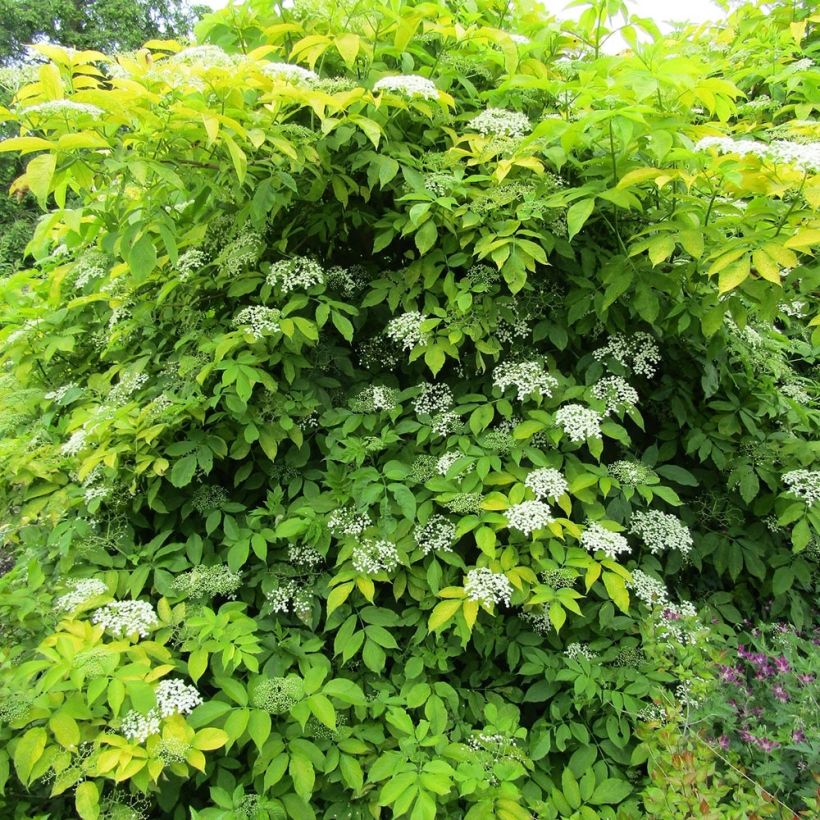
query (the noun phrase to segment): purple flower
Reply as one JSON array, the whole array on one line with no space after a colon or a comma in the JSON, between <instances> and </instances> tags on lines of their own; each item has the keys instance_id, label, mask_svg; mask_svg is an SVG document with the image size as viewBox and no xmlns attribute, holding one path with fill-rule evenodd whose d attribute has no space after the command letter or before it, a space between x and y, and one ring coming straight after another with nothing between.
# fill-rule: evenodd
<instances>
[{"instance_id":1,"label":"purple flower","mask_svg":"<svg viewBox=\"0 0 820 820\"><path fill-rule=\"evenodd\" d=\"M799 729L795 729L792 734L792 741L798 743L802 743L805 739L805 735L803 731Z\"/></svg>"},{"instance_id":2,"label":"purple flower","mask_svg":"<svg viewBox=\"0 0 820 820\"><path fill-rule=\"evenodd\" d=\"M772 693L775 698L784 703L789 701L790 698L788 693L784 687L779 684L777 684L772 687Z\"/></svg>"},{"instance_id":3,"label":"purple flower","mask_svg":"<svg viewBox=\"0 0 820 820\"><path fill-rule=\"evenodd\" d=\"M730 744L730 740L727 735L723 735L717 740L718 744L721 748L725 750L729 748Z\"/></svg>"},{"instance_id":4,"label":"purple flower","mask_svg":"<svg viewBox=\"0 0 820 820\"><path fill-rule=\"evenodd\" d=\"M756 739L757 745L762 751L766 752L770 752L779 746L780 744L776 741L765 738Z\"/></svg>"},{"instance_id":5,"label":"purple flower","mask_svg":"<svg viewBox=\"0 0 820 820\"><path fill-rule=\"evenodd\" d=\"M810 673L800 674L796 676L799 682L805 685L811 684L814 680L814 675Z\"/></svg>"},{"instance_id":6,"label":"purple flower","mask_svg":"<svg viewBox=\"0 0 820 820\"><path fill-rule=\"evenodd\" d=\"M782 673L786 673L792 670L789 663L785 656L779 656L774 659L774 663L778 671Z\"/></svg>"},{"instance_id":7,"label":"purple flower","mask_svg":"<svg viewBox=\"0 0 820 820\"><path fill-rule=\"evenodd\" d=\"M741 740L747 743L756 743L757 739L754 735L749 732L747 728L741 728L738 733Z\"/></svg>"}]
</instances>

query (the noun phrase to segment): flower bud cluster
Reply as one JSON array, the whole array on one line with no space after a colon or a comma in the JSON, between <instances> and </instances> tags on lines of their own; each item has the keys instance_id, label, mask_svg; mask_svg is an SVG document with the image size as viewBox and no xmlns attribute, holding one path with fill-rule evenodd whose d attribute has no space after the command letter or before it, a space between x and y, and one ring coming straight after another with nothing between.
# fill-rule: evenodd
<instances>
[{"instance_id":1,"label":"flower bud cluster","mask_svg":"<svg viewBox=\"0 0 820 820\"><path fill-rule=\"evenodd\" d=\"M656 474L648 467L638 462L632 461L621 460L614 462L608 466L608 470L609 474L623 485L634 486L640 484L646 484L651 482L656 478Z\"/></svg>"},{"instance_id":2,"label":"flower bud cluster","mask_svg":"<svg viewBox=\"0 0 820 820\"><path fill-rule=\"evenodd\" d=\"M178 576L174 581L174 589L177 594L193 598L200 598L220 596L234 598L242 582L241 575L231 570L228 566L220 564L211 566L200 565Z\"/></svg>"},{"instance_id":3,"label":"flower bud cluster","mask_svg":"<svg viewBox=\"0 0 820 820\"><path fill-rule=\"evenodd\" d=\"M303 682L297 677L273 677L262 679L251 687L250 702L253 707L258 708L273 714L281 714L286 712L304 696Z\"/></svg>"}]
</instances>

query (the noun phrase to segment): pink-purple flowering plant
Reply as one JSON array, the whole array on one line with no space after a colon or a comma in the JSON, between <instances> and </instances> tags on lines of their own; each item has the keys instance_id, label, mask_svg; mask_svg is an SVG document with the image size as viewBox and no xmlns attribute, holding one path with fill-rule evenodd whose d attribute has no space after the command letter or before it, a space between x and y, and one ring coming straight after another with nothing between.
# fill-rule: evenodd
<instances>
[{"instance_id":1,"label":"pink-purple flowering plant","mask_svg":"<svg viewBox=\"0 0 820 820\"><path fill-rule=\"evenodd\" d=\"M820 769L820 710L818 706L820 658L820 626L799 630L787 623L763 624L739 635L737 645L726 650L717 666L715 684L691 715L693 722L707 728L705 735L733 764L738 766L773 795L796 812L814 805L819 791L815 776Z\"/></svg>"}]
</instances>

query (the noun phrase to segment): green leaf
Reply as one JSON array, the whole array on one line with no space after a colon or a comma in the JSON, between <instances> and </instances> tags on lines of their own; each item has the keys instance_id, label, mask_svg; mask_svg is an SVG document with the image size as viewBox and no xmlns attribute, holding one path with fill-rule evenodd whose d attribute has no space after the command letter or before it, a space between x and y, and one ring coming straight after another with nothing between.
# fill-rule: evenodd
<instances>
[{"instance_id":1,"label":"green leaf","mask_svg":"<svg viewBox=\"0 0 820 820\"><path fill-rule=\"evenodd\" d=\"M440 371L444 364L445 360L445 353L437 346L431 346L426 350L424 357L425 362L435 376Z\"/></svg>"},{"instance_id":2,"label":"green leaf","mask_svg":"<svg viewBox=\"0 0 820 820\"><path fill-rule=\"evenodd\" d=\"M156 266L157 258L156 249L149 235L144 235L132 245L128 254L127 262L137 282L142 282L150 275Z\"/></svg>"},{"instance_id":3,"label":"green leaf","mask_svg":"<svg viewBox=\"0 0 820 820\"><path fill-rule=\"evenodd\" d=\"M331 317L333 324L345 340L349 342L353 341L354 329L353 325L345 316L335 311L331 315Z\"/></svg>"},{"instance_id":4,"label":"green leaf","mask_svg":"<svg viewBox=\"0 0 820 820\"><path fill-rule=\"evenodd\" d=\"M41 154L33 159L27 164L25 179L29 189L36 198L41 207L45 209L56 167L56 154Z\"/></svg>"},{"instance_id":5,"label":"green leaf","mask_svg":"<svg viewBox=\"0 0 820 820\"><path fill-rule=\"evenodd\" d=\"M438 231L436 226L432 219L428 219L415 234L415 243L420 255L424 255L435 245L438 235Z\"/></svg>"},{"instance_id":6,"label":"green leaf","mask_svg":"<svg viewBox=\"0 0 820 820\"><path fill-rule=\"evenodd\" d=\"M462 606L462 599L442 600L434 609L429 617L427 627L429 631L434 631L443 627L448 621L452 619Z\"/></svg>"},{"instance_id":7,"label":"green leaf","mask_svg":"<svg viewBox=\"0 0 820 820\"><path fill-rule=\"evenodd\" d=\"M629 595L625 585L624 579L612 572L604 572L602 576L605 587L611 599L623 613L628 613L629 609Z\"/></svg>"},{"instance_id":8,"label":"green leaf","mask_svg":"<svg viewBox=\"0 0 820 820\"><path fill-rule=\"evenodd\" d=\"M99 801L100 795L98 787L94 781L90 780L85 780L77 786L75 793L75 806L77 813L82 820L97 820L100 813Z\"/></svg>"},{"instance_id":9,"label":"green leaf","mask_svg":"<svg viewBox=\"0 0 820 820\"><path fill-rule=\"evenodd\" d=\"M588 802L595 805L608 804L616 804L622 802L633 790L631 785L626 781L614 778L609 778L598 784Z\"/></svg>"},{"instance_id":10,"label":"green leaf","mask_svg":"<svg viewBox=\"0 0 820 820\"><path fill-rule=\"evenodd\" d=\"M594 208L594 198L581 200L572 205L567 212L568 240L570 241L576 236L588 219Z\"/></svg>"},{"instance_id":11,"label":"green leaf","mask_svg":"<svg viewBox=\"0 0 820 820\"><path fill-rule=\"evenodd\" d=\"M788 566L784 566L777 569L774 574L772 582L772 593L776 596L782 595L792 587L794 580L794 573L792 568Z\"/></svg>"},{"instance_id":12,"label":"green leaf","mask_svg":"<svg viewBox=\"0 0 820 820\"><path fill-rule=\"evenodd\" d=\"M28 730L17 743L14 752L13 758L15 769L20 780L23 784L28 785L32 769L43 754L47 740L47 733L43 727L35 727Z\"/></svg>"},{"instance_id":13,"label":"green leaf","mask_svg":"<svg viewBox=\"0 0 820 820\"><path fill-rule=\"evenodd\" d=\"M324 695L335 698L351 705L366 705L366 698L361 688L354 682L346 679L336 678L331 680L323 687L322 691Z\"/></svg>"},{"instance_id":14,"label":"green leaf","mask_svg":"<svg viewBox=\"0 0 820 820\"><path fill-rule=\"evenodd\" d=\"M209 655L207 651L203 650L195 650L189 655L187 666L188 674L195 683L206 670L208 665Z\"/></svg>"},{"instance_id":15,"label":"green leaf","mask_svg":"<svg viewBox=\"0 0 820 820\"><path fill-rule=\"evenodd\" d=\"M317 693L310 696L307 700L310 710L318 720L335 731L336 725L336 715L334 707L328 698L324 694Z\"/></svg>"},{"instance_id":16,"label":"green leaf","mask_svg":"<svg viewBox=\"0 0 820 820\"><path fill-rule=\"evenodd\" d=\"M470 430L476 435L488 427L492 420L495 412L492 404L487 403L481 405L472 412L469 421Z\"/></svg>"},{"instance_id":17,"label":"green leaf","mask_svg":"<svg viewBox=\"0 0 820 820\"><path fill-rule=\"evenodd\" d=\"M57 740L63 747L74 748L79 744L81 738L79 726L74 718L64 712L59 712L53 715L49 721L49 727Z\"/></svg>"},{"instance_id":18,"label":"green leaf","mask_svg":"<svg viewBox=\"0 0 820 820\"><path fill-rule=\"evenodd\" d=\"M296 793L307 801L312 793L315 782L315 772L312 763L307 757L302 754L297 752L291 754L288 770L293 782Z\"/></svg>"},{"instance_id":19,"label":"green leaf","mask_svg":"<svg viewBox=\"0 0 820 820\"><path fill-rule=\"evenodd\" d=\"M198 464L196 455L193 454L176 461L173 467L169 478L172 484L176 487L180 488L186 486L191 482L196 471Z\"/></svg>"}]
</instances>

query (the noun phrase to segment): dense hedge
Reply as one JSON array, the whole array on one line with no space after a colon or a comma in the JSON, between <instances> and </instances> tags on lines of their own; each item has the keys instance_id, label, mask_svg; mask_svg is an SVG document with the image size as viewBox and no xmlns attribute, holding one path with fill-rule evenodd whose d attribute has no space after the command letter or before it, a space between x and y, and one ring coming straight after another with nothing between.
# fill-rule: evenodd
<instances>
[{"instance_id":1,"label":"dense hedge","mask_svg":"<svg viewBox=\"0 0 820 820\"><path fill-rule=\"evenodd\" d=\"M7 573L0 584L4 629L0 773L9 817L293 817L525 818L665 816L646 774L653 703L687 688L705 634L761 612L809 627L820 547L817 377L818 199L816 23L790 2L768 13L745 4L720 25L664 37L637 19L622 32L632 49L611 57L601 49L623 4L596 0L575 24L558 25L528 3L298 3L290 10L253 0L205 18L193 48L161 41L119 58L40 45L47 62L5 115L22 129L0 149L31 155L15 190L32 192L46 210L29 243L31 267L3 279L2 499Z\"/></svg>"}]
</instances>

